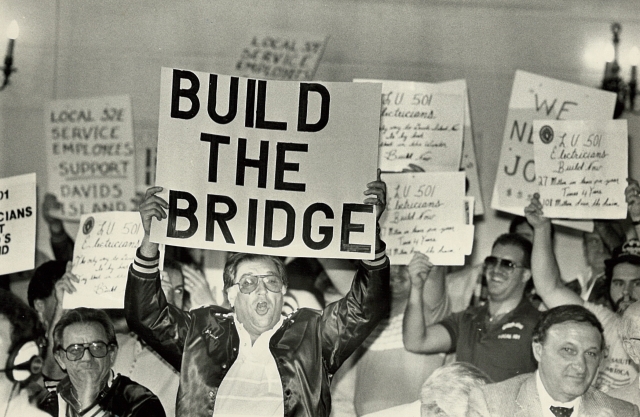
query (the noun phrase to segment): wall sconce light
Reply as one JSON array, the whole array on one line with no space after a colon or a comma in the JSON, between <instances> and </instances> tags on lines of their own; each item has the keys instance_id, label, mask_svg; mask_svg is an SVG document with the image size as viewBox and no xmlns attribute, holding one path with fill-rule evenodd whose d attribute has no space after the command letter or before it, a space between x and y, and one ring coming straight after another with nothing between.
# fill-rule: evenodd
<instances>
[{"instance_id":1,"label":"wall sconce light","mask_svg":"<svg viewBox=\"0 0 640 417\"><path fill-rule=\"evenodd\" d=\"M19 29L17 21L13 20L8 27L7 36L9 40L7 51L4 61L4 66L2 72L4 75L4 80L0 86L0 90L3 90L9 83L9 78L12 73L17 70L13 67L13 53L16 40L19 34Z\"/></svg>"},{"instance_id":2,"label":"wall sconce light","mask_svg":"<svg viewBox=\"0 0 640 417\"><path fill-rule=\"evenodd\" d=\"M631 61L630 75L630 79L628 83L623 80L620 75L619 55L618 48L620 40L621 26L619 23L612 23L611 28L613 36L614 56L614 60L610 62L606 62L604 74L602 81L601 88L608 91L614 92L618 95L614 113L614 118L619 118L625 110L633 111L635 108L635 100L637 93L637 70L638 62L636 57L632 57ZM636 55L637 47L632 49L632 54ZM627 97L629 102L627 107Z\"/></svg>"}]
</instances>

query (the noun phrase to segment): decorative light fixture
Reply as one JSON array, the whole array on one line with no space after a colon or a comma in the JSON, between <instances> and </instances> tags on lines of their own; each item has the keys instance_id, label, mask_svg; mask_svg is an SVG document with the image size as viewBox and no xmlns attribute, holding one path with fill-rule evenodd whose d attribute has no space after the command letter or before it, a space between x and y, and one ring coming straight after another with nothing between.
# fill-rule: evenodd
<instances>
[{"instance_id":1,"label":"decorative light fixture","mask_svg":"<svg viewBox=\"0 0 640 417\"><path fill-rule=\"evenodd\" d=\"M16 40L19 34L19 29L17 21L13 20L8 27L7 36L9 40L7 51L4 61L4 66L2 72L4 75L4 80L0 86L0 90L3 90L9 83L9 78L12 73L17 70L13 67L13 53Z\"/></svg>"},{"instance_id":2,"label":"decorative light fixture","mask_svg":"<svg viewBox=\"0 0 640 417\"><path fill-rule=\"evenodd\" d=\"M618 23L612 23L611 28L613 36L614 60L610 62L606 62L604 74L602 81L601 89L614 92L618 95L614 113L614 118L619 118L625 110L635 111L635 100L637 93L637 67L638 63L636 57L632 57L633 61L630 70L630 79L628 83L623 80L620 75L619 54L618 46L620 41L621 25ZM632 48L632 54L636 54L637 48ZM627 107L627 97L629 104Z\"/></svg>"}]
</instances>

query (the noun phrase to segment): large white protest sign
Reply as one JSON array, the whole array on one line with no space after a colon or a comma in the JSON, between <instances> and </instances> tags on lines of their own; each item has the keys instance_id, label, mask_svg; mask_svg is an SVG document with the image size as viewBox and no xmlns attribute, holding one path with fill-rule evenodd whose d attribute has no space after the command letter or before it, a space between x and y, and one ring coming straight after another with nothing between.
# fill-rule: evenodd
<instances>
[{"instance_id":1,"label":"large white protest sign","mask_svg":"<svg viewBox=\"0 0 640 417\"><path fill-rule=\"evenodd\" d=\"M0 179L0 275L34 269L36 240L36 173L27 174Z\"/></svg>"},{"instance_id":2,"label":"large white protest sign","mask_svg":"<svg viewBox=\"0 0 640 417\"><path fill-rule=\"evenodd\" d=\"M438 83L444 88L452 88L451 93L457 93L462 92L465 104L463 141L462 154L460 169L465 171L467 183L467 195L475 198L473 215L479 216L484 214L484 207L480 185L478 168L476 160L475 148L470 107L468 90L466 80L455 80L446 82Z\"/></svg>"},{"instance_id":3,"label":"large white protest sign","mask_svg":"<svg viewBox=\"0 0 640 417\"><path fill-rule=\"evenodd\" d=\"M80 220L80 226L75 242L74 248L72 272L81 282L74 284L77 291L71 294L66 294L63 303L65 309L80 307L105 308L124 308L124 293L126 285L128 269L134 258L137 249L140 245L144 236L144 232L139 213L135 212L106 212L83 215Z\"/></svg>"},{"instance_id":4,"label":"large white protest sign","mask_svg":"<svg viewBox=\"0 0 640 417\"><path fill-rule=\"evenodd\" d=\"M131 109L130 98L126 96L91 98L53 101L48 104L45 114L46 147L48 163L48 191L56 195L62 206L61 218L78 220L82 214L97 212L129 210L135 193L134 147L132 131Z\"/></svg>"},{"instance_id":5,"label":"large white protest sign","mask_svg":"<svg viewBox=\"0 0 640 417\"><path fill-rule=\"evenodd\" d=\"M533 124L534 149L536 172L536 180L545 216L553 218L600 219L616 219L625 218L627 213L624 191L628 174L628 141L626 120L589 121L570 121L536 120Z\"/></svg>"},{"instance_id":6,"label":"large white protest sign","mask_svg":"<svg viewBox=\"0 0 640 417\"><path fill-rule=\"evenodd\" d=\"M383 171L400 172L404 170L421 171L457 171L460 167L463 140L464 118L464 91L460 88L453 92L451 86L437 84L401 81L354 79L355 82L382 82L382 102L380 128L380 146L379 165Z\"/></svg>"},{"instance_id":7,"label":"large white protest sign","mask_svg":"<svg viewBox=\"0 0 640 417\"><path fill-rule=\"evenodd\" d=\"M306 83L258 80L164 68L162 75L156 184L164 188L160 195L169 203L168 218L152 222L151 239L156 242L179 246L277 255L344 258L372 258L375 247L375 215L373 206L363 204L366 184L376 179L380 97L380 85L359 83Z\"/></svg>"},{"instance_id":8,"label":"large white protest sign","mask_svg":"<svg viewBox=\"0 0 640 417\"><path fill-rule=\"evenodd\" d=\"M495 209L520 215L524 215L524 207L528 205L531 197L537 190L533 149L533 120L612 120L616 97L614 93L561 81L525 72L520 70L516 72L512 89L491 206Z\"/></svg>"},{"instance_id":9,"label":"large white protest sign","mask_svg":"<svg viewBox=\"0 0 640 417\"><path fill-rule=\"evenodd\" d=\"M313 79L326 45L328 37L323 36L295 33L281 33L266 35L251 35L247 46L243 47L240 57L235 68L238 75L246 77L274 80L301 81L309 81Z\"/></svg>"},{"instance_id":10,"label":"large white protest sign","mask_svg":"<svg viewBox=\"0 0 640 417\"><path fill-rule=\"evenodd\" d=\"M387 251L392 264L408 264L415 251L427 254L431 262L437 265L460 265L464 263L464 256L470 246L468 240L473 240L473 226L466 225L465 204L465 172L434 172L432 173L387 173L382 176L387 185L387 208L381 220L381 236L387 245Z\"/></svg>"}]
</instances>

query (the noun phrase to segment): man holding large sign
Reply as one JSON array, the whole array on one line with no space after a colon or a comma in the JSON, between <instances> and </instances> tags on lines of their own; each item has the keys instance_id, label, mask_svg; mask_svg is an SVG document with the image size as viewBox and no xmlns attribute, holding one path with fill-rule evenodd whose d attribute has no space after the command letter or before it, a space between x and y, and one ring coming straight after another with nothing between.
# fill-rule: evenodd
<instances>
[{"instance_id":1,"label":"man holding large sign","mask_svg":"<svg viewBox=\"0 0 640 417\"><path fill-rule=\"evenodd\" d=\"M130 270L125 295L125 311L129 326L181 373L176 415L202 416L243 415L284 416L328 416L331 408L329 378L360 345L389 310L389 262L376 226L386 204L386 187L378 172L377 180L369 182L376 172L380 101L380 84L308 83L255 80L163 68L156 187L149 188L140 209L145 235ZM158 243L240 252L228 259L224 269L224 287L233 310L212 306L185 312L168 304L160 287ZM345 297L321 310L301 309L282 317L283 298L288 283L281 260L272 255L371 259L360 262L350 290ZM367 184L363 204L361 186Z\"/></svg>"},{"instance_id":2,"label":"man holding large sign","mask_svg":"<svg viewBox=\"0 0 640 417\"><path fill-rule=\"evenodd\" d=\"M138 334L157 352L181 373L176 415L205 416L253 415L258 416L328 416L331 410L329 378L354 351L358 348L389 310L389 260L384 254L384 243L376 236L376 259L360 262L350 290L344 298L328 306L322 311L304 308L282 317L283 297L288 284L282 261L278 257L256 254L238 253L229 258L224 269L224 285L232 310L217 306L211 306L186 312L168 304L160 286L158 244L150 242L151 218L166 219L170 204L156 195L162 188L154 187L148 190L140 209L145 236L130 269L125 295L125 312L129 327ZM385 208L386 186L379 180L369 183L364 202L376 211L378 220Z\"/></svg>"},{"instance_id":3,"label":"man holding large sign","mask_svg":"<svg viewBox=\"0 0 640 417\"><path fill-rule=\"evenodd\" d=\"M247 79L164 68L162 76L156 184L164 188L161 197L168 202L168 217L151 225L151 241L176 246L293 256L373 259L375 219L371 206L359 204L363 185L376 175L378 150L377 146L381 85L366 83L304 83Z\"/></svg>"}]
</instances>

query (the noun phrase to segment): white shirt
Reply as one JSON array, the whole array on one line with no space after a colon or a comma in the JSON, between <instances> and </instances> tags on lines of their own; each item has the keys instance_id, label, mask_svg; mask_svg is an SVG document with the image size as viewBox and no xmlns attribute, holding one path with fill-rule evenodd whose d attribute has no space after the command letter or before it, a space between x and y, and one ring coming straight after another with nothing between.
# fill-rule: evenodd
<instances>
[{"instance_id":1,"label":"white shirt","mask_svg":"<svg viewBox=\"0 0 640 417\"><path fill-rule=\"evenodd\" d=\"M273 328L261 334L252 345L250 336L234 314L234 321L240 340L238 356L219 387L214 408L213 416L218 417L262 416L279 417L284 416L284 405L282 384L275 360L269 348L269 342L274 333L280 328L284 320L283 315Z\"/></svg>"},{"instance_id":2,"label":"white shirt","mask_svg":"<svg viewBox=\"0 0 640 417\"><path fill-rule=\"evenodd\" d=\"M564 403L554 400L547 391L541 379L539 371L536 371L536 384L542 408L543 417L555 417L555 415L551 412L550 408L551 406L560 407L573 408L572 417L578 416L580 404L581 404L581 395L572 401Z\"/></svg>"}]
</instances>

